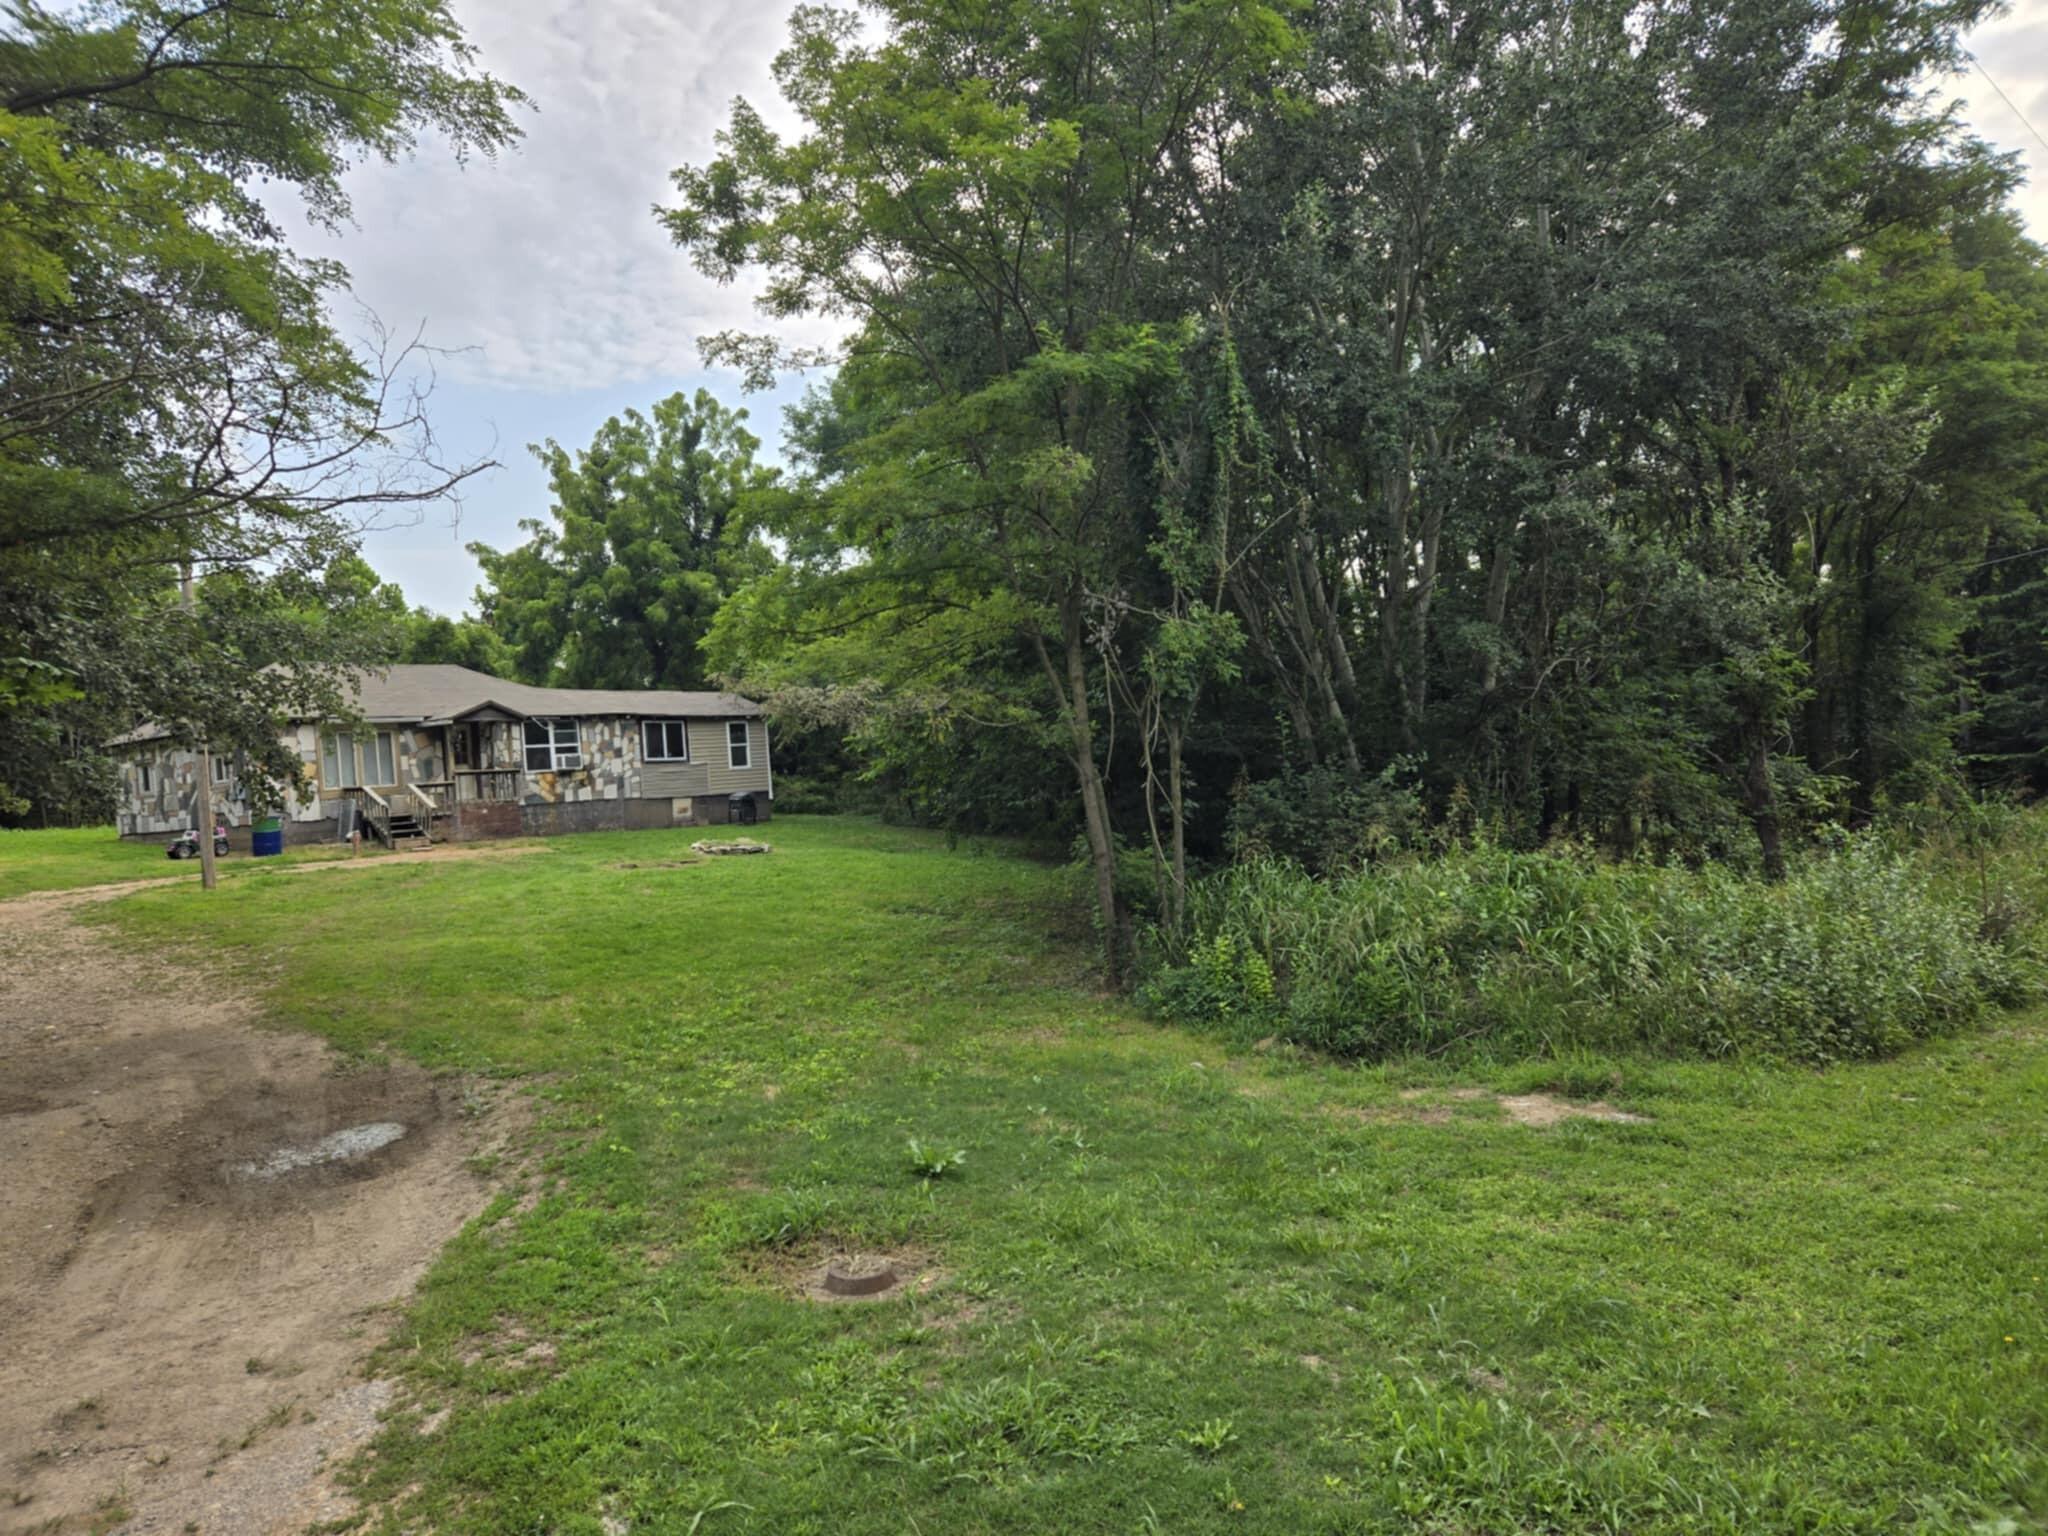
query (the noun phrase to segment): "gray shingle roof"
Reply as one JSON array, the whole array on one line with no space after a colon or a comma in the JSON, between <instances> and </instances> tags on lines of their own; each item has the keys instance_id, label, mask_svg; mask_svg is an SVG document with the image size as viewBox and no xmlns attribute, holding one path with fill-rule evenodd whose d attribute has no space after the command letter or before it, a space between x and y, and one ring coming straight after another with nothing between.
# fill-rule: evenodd
<instances>
[{"instance_id":1,"label":"gray shingle roof","mask_svg":"<svg viewBox=\"0 0 2048 1536\"><path fill-rule=\"evenodd\" d=\"M736 695L704 691L559 689L524 685L453 664L406 664L363 673L357 685L357 708L369 720L444 720L491 703L521 715L757 716L760 706Z\"/></svg>"},{"instance_id":2,"label":"gray shingle roof","mask_svg":"<svg viewBox=\"0 0 2048 1536\"><path fill-rule=\"evenodd\" d=\"M514 682L454 664L401 664L360 673L355 688L357 710L365 720L384 722L446 720L491 705L520 716L634 715L638 716L751 717L762 713L759 705L740 696L716 692L665 690L601 690L544 688ZM119 745L160 738L167 733L157 726L145 725L109 743Z\"/></svg>"}]
</instances>

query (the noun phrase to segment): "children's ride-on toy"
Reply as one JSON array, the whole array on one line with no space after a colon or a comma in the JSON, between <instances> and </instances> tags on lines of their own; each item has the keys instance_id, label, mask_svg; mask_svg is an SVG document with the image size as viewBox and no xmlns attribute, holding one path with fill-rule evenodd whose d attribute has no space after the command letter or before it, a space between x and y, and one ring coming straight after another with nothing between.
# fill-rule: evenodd
<instances>
[{"instance_id":1,"label":"children's ride-on toy","mask_svg":"<svg viewBox=\"0 0 2048 1536\"><path fill-rule=\"evenodd\" d=\"M180 860L200 857L201 851L197 828L188 828L166 848L167 857L174 860ZM214 851L217 856L224 856L229 852L228 832L225 823L217 822L214 833Z\"/></svg>"}]
</instances>

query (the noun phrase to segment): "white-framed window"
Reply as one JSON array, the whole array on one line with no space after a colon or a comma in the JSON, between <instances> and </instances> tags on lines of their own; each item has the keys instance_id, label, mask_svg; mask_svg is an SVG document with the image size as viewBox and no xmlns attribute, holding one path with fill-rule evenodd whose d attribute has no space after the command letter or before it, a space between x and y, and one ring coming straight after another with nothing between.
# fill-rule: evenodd
<instances>
[{"instance_id":1,"label":"white-framed window","mask_svg":"<svg viewBox=\"0 0 2048 1536\"><path fill-rule=\"evenodd\" d=\"M140 790L145 795L154 792L154 779L152 763L145 759L138 762Z\"/></svg>"},{"instance_id":2,"label":"white-framed window","mask_svg":"<svg viewBox=\"0 0 2048 1536\"><path fill-rule=\"evenodd\" d=\"M210 758L212 780L218 784L227 784L232 776L232 761L228 756L216 754Z\"/></svg>"},{"instance_id":3,"label":"white-framed window","mask_svg":"<svg viewBox=\"0 0 2048 1536\"><path fill-rule=\"evenodd\" d=\"M379 731L364 743L366 779L372 784L380 786L394 785L397 781L397 774L393 735L391 731Z\"/></svg>"},{"instance_id":4,"label":"white-framed window","mask_svg":"<svg viewBox=\"0 0 2048 1536\"><path fill-rule=\"evenodd\" d=\"M687 725L680 719L648 719L642 721L643 745L643 756L646 761L688 761Z\"/></svg>"},{"instance_id":5,"label":"white-framed window","mask_svg":"<svg viewBox=\"0 0 2048 1536\"><path fill-rule=\"evenodd\" d=\"M339 788L360 787L362 782L358 767L355 738L348 732L335 732L324 735L322 746L322 782L326 788Z\"/></svg>"},{"instance_id":6,"label":"white-framed window","mask_svg":"<svg viewBox=\"0 0 2048 1536\"><path fill-rule=\"evenodd\" d=\"M524 755L526 770L534 772L559 771L582 767L578 722L573 719L551 721L528 719L524 724Z\"/></svg>"},{"instance_id":7,"label":"white-framed window","mask_svg":"<svg viewBox=\"0 0 2048 1536\"><path fill-rule=\"evenodd\" d=\"M748 721L734 720L727 723L728 752L729 767L734 770L745 769L751 766L751 745Z\"/></svg>"}]
</instances>

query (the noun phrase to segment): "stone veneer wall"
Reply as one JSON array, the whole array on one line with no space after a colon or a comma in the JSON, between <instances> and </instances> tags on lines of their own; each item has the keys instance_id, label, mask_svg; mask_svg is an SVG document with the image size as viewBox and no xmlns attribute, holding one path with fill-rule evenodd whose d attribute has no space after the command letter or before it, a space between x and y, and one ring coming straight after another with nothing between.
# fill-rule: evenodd
<instances>
[{"instance_id":1,"label":"stone veneer wall","mask_svg":"<svg viewBox=\"0 0 2048 1536\"><path fill-rule=\"evenodd\" d=\"M283 738L294 750L302 766L300 785L286 787L283 812L288 823L307 823L332 822L334 814L331 804L323 805L317 789L320 748L320 729L312 723L300 723L287 731Z\"/></svg>"},{"instance_id":2,"label":"stone veneer wall","mask_svg":"<svg viewBox=\"0 0 2048 1536\"><path fill-rule=\"evenodd\" d=\"M567 804L623 800L632 794L631 780L638 763L638 722L636 717L598 716L578 720L583 767L575 770L529 772L526 779L523 799L526 804ZM514 726L521 753L517 760L523 767L524 726Z\"/></svg>"},{"instance_id":3,"label":"stone veneer wall","mask_svg":"<svg viewBox=\"0 0 2048 1536\"><path fill-rule=\"evenodd\" d=\"M175 833L195 826L199 765L198 753L157 742L138 745L122 768L116 826L123 835L149 835ZM214 783L212 808L216 816L234 826L247 825L251 815L239 782ZM146 762L152 770L153 784L147 793L142 789L141 768Z\"/></svg>"},{"instance_id":4,"label":"stone veneer wall","mask_svg":"<svg viewBox=\"0 0 2048 1536\"><path fill-rule=\"evenodd\" d=\"M395 744L400 785L411 782L428 783L448 778L451 766L443 749L443 732L441 727L407 727L399 730Z\"/></svg>"}]
</instances>

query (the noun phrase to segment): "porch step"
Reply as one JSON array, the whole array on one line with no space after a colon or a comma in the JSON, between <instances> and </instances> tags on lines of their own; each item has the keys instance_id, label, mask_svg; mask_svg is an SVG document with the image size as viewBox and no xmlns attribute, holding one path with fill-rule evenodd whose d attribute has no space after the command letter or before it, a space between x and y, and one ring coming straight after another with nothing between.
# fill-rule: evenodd
<instances>
[{"instance_id":1,"label":"porch step","mask_svg":"<svg viewBox=\"0 0 2048 1536\"><path fill-rule=\"evenodd\" d=\"M394 848L403 843L431 844L432 840L427 825L419 818L410 814L393 815L385 824L372 823L372 830L381 832L386 845Z\"/></svg>"}]
</instances>

